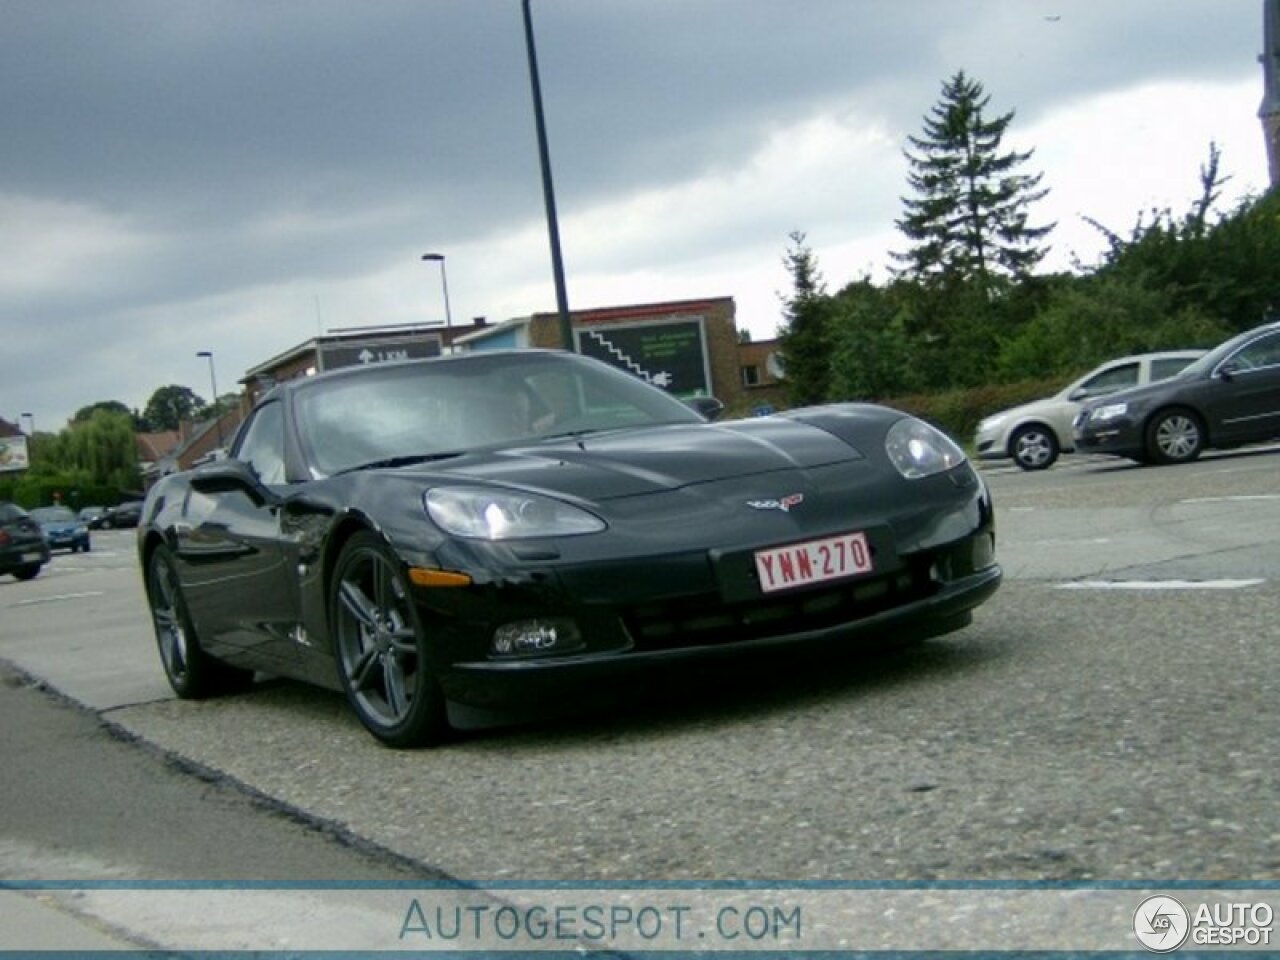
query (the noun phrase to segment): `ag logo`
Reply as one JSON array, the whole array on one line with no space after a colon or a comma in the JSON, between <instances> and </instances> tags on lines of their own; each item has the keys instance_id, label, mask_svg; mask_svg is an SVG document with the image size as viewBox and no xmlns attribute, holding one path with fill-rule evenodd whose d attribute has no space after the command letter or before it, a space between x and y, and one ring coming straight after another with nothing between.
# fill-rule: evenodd
<instances>
[{"instance_id":1,"label":"ag logo","mask_svg":"<svg viewBox=\"0 0 1280 960\"><path fill-rule=\"evenodd\" d=\"M779 510L783 512L789 512L791 508L799 505L804 499L804 495L800 493L795 493L778 499L756 500L747 501L747 505L758 510Z\"/></svg>"},{"instance_id":2,"label":"ag logo","mask_svg":"<svg viewBox=\"0 0 1280 960\"><path fill-rule=\"evenodd\" d=\"M1177 899L1162 894L1148 898L1141 903L1135 912L1133 920L1134 931L1140 943L1151 952L1168 953L1180 947L1187 938L1190 926L1190 917L1186 909Z\"/></svg>"}]
</instances>

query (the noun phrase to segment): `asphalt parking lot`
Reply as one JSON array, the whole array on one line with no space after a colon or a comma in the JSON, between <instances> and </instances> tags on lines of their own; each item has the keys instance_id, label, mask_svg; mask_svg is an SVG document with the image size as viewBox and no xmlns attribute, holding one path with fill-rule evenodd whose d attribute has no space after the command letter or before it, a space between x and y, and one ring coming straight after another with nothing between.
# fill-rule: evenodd
<instances>
[{"instance_id":1,"label":"asphalt parking lot","mask_svg":"<svg viewBox=\"0 0 1280 960\"><path fill-rule=\"evenodd\" d=\"M61 556L34 582L0 581L0 659L95 711L121 732L263 796L310 822L340 829L445 876L474 880L767 879L810 880L1127 880L1139 878L1272 879L1280 869L1280 827L1274 745L1280 737L1280 659L1274 643L1280 607L1280 471L1275 450L1212 456L1185 468L1141 469L1110 461L1067 458L1044 474L985 468L996 499L1005 585L963 633L890 654L853 650L833 662L783 659L755 669L703 668L673 688L642 690L614 710L472 736L434 751L396 752L381 748L360 728L338 696L289 683L267 682L247 694L204 704L172 700L157 663L128 531L99 533L91 555Z\"/></svg>"}]
</instances>

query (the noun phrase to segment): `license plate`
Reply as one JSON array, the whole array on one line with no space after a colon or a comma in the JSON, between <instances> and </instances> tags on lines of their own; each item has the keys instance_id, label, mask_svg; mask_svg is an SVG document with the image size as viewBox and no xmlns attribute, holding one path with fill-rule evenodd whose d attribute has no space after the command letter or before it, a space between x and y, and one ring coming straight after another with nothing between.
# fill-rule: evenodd
<instances>
[{"instance_id":1,"label":"license plate","mask_svg":"<svg viewBox=\"0 0 1280 960\"><path fill-rule=\"evenodd\" d=\"M864 574L872 570L871 552L865 533L858 532L758 551L754 555L756 572L762 591L768 593Z\"/></svg>"},{"instance_id":2,"label":"license plate","mask_svg":"<svg viewBox=\"0 0 1280 960\"><path fill-rule=\"evenodd\" d=\"M43 560L43 555L39 553L26 553L21 556L21 562L28 563L39 562Z\"/></svg>"}]
</instances>

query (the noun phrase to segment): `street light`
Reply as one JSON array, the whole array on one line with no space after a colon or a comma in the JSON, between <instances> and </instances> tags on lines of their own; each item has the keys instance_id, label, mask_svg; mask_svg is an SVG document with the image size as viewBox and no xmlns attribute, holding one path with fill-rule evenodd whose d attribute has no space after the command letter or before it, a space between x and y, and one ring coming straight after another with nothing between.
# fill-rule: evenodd
<instances>
[{"instance_id":1,"label":"street light","mask_svg":"<svg viewBox=\"0 0 1280 960\"><path fill-rule=\"evenodd\" d=\"M211 351L200 351L195 355L208 359L213 399L213 408L219 448L222 448L224 444L216 383L213 354Z\"/></svg>"},{"instance_id":2,"label":"street light","mask_svg":"<svg viewBox=\"0 0 1280 960\"><path fill-rule=\"evenodd\" d=\"M574 347L562 258L548 146L533 31L530 0L522 0L523 16L540 160L554 280L556 292L561 344L565 350L573 351Z\"/></svg>"},{"instance_id":3,"label":"street light","mask_svg":"<svg viewBox=\"0 0 1280 960\"><path fill-rule=\"evenodd\" d=\"M446 330L445 343L448 348L448 352L452 354L451 314L445 265L445 255L438 253L425 253L421 259L428 262L439 262L446 319Z\"/></svg>"},{"instance_id":4,"label":"street light","mask_svg":"<svg viewBox=\"0 0 1280 960\"><path fill-rule=\"evenodd\" d=\"M30 412L24 412L20 414L20 420L26 418L29 422L28 436L33 437L35 432L34 427L34 415Z\"/></svg>"}]
</instances>

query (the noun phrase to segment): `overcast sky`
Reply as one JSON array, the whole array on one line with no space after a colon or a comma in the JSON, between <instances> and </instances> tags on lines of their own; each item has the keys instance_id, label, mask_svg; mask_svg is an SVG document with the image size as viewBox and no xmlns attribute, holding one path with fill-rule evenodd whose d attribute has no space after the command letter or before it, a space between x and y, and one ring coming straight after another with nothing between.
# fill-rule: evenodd
<instances>
[{"instance_id":1,"label":"overcast sky","mask_svg":"<svg viewBox=\"0 0 1280 960\"><path fill-rule=\"evenodd\" d=\"M0 50L0 416L15 423L29 411L38 430L59 430L80 406L107 399L142 408L156 387L181 383L209 397L209 367L196 351L214 351L219 392L231 391L247 369L329 329L444 320L440 268L420 255L445 253L454 323L555 311L520 0L4 0ZM877 278L902 239L894 227L905 188L904 140L919 130L945 79L961 68L986 86L993 114L1016 110L1007 145L1036 151L1025 172L1042 172L1051 193L1036 211L1041 222L1057 221L1050 267L1095 261L1101 240L1084 215L1123 233L1150 207L1187 209L1212 140L1221 145L1231 200L1267 187L1260 122L1263 0L532 0L571 308L733 295L740 323L760 339L775 333L788 277L781 264L791 231L805 232L831 291L868 273Z\"/></svg>"}]
</instances>

